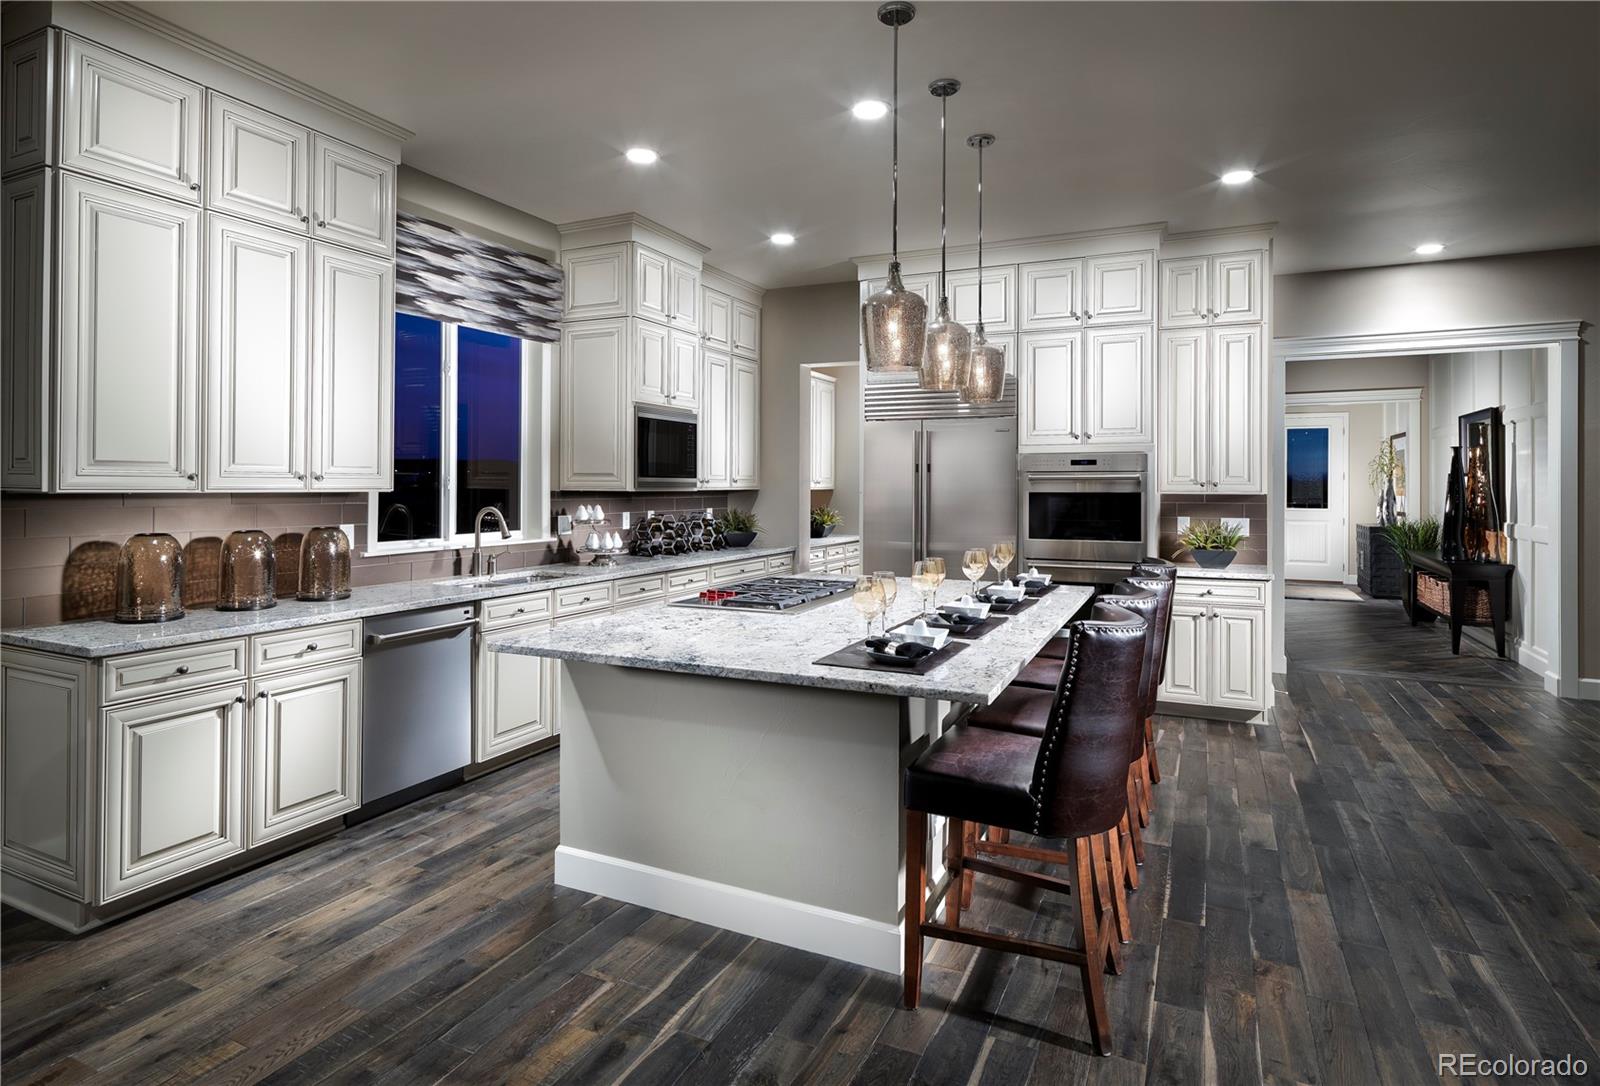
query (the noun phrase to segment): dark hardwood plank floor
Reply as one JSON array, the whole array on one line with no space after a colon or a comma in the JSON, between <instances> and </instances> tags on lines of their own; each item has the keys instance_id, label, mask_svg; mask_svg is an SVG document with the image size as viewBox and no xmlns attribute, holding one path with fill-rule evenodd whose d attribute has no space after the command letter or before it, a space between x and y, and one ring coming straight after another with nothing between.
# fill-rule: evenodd
<instances>
[{"instance_id":1,"label":"dark hardwood plank floor","mask_svg":"<svg viewBox=\"0 0 1600 1086\"><path fill-rule=\"evenodd\" d=\"M1077 977L1055 965L930 941L923 1010L899 1010L897 979L634 907L553 888L550 869L557 836L557 758L544 755L76 940L7 909L0 934L1 1072L7 1083L74 1082L1044 1083L1434 1083L1439 1051L1581 1057L1600 1070L1600 706L1553 700L1530 675L1472 645L1453 658L1441 627L1409 629L1394 603L1289 602L1289 662L1273 727L1162 718L1159 745L1164 768L1124 974L1109 980L1116 1054L1092 1057ZM969 922L1039 939L1067 938L1073 904L982 877Z\"/></svg>"}]
</instances>

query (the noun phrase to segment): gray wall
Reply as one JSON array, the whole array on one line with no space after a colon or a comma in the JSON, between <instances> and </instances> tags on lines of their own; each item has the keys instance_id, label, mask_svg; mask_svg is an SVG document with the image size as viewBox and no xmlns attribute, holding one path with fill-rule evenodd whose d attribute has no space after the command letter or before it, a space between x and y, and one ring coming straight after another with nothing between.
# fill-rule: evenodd
<instances>
[{"instance_id":1,"label":"gray wall","mask_svg":"<svg viewBox=\"0 0 1600 1086\"><path fill-rule=\"evenodd\" d=\"M555 224L403 164L398 169L397 200L403 209L466 231L480 237L549 258L556 256L560 248L560 236Z\"/></svg>"},{"instance_id":2,"label":"gray wall","mask_svg":"<svg viewBox=\"0 0 1600 1086\"><path fill-rule=\"evenodd\" d=\"M1425 388L1429 379L1428 356L1417 355L1401 357L1296 361L1287 367L1285 393L1339 391L1361 391L1374 389Z\"/></svg>"}]
</instances>

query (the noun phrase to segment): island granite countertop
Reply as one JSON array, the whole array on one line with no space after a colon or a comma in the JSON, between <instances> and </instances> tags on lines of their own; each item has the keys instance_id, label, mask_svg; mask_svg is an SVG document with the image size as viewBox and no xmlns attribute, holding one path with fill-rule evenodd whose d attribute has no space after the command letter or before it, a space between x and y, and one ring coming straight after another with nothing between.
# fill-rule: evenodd
<instances>
[{"instance_id":1,"label":"island granite countertop","mask_svg":"<svg viewBox=\"0 0 1600 1086\"><path fill-rule=\"evenodd\" d=\"M808 609L791 612L758 612L655 605L553 628L491 636L484 644L492 651L650 670L988 705L1093 594L1089 586L1061 585L924 675L823 665L812 662L862 639L866 627L847 593ZM889 626L915 617L921 604L904 578L889 617ZM948 582L937 595L940 601L956 598L967 586Z\"/></svg>"},{"instance_id":2,"label":"island granite countertop","mask_svg":"<svg viewBox=\"0 0 1600 1086\"><path fill-rule=\"evenodd\" d=\"M83 658L97 658L403 612L435 606L461 604L561 587L610 581L661 570L703 566L793 552L793 546L733 548L654 558L621 557L614 566L549 565L506 572L491 580L461 578L403 582L353 589L349 599L317 603L282 598L273 609L235 612L192 608L182 619L152 624L124 624L106 620L84 620L45 626L10 628L0 632L0 645Z\"/></svg>"}]
</instances>

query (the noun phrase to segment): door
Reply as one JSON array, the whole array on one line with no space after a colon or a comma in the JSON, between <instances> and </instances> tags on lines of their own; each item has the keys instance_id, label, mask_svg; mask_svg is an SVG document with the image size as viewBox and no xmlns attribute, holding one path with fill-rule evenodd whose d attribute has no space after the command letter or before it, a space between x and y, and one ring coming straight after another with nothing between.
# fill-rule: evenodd
<instances>
[{"instance_id":1,"label":"door","mask_svg":"<svg viewBox=\"0 0 1600 1086\"><path fill-rule=\"evenodd\" d=\"M731 485L731 432L730 387L732 365L729 356L722 352L708 349L702 352L703 378L703 394L698 443L701 462L701 485L710 488L723 488Z\"/></svg>"},{"instance_id":2,"label":"door","mask_svg":"<svg viewBox=\"0 0 1600 1086\"><path fill-rule=\"evenodd\" d=\"M1347 555L1346 498L1346 414L1311 415L1290 415L1285 418L1286 461L1284 566L1286 578L1321 581L1342 581L1346 574Z\"/></svg>"},{"instance_id":3,"label":"door","mask_svg":"<svg viewBox=\"0 0 1600 1086\"><path fill-rule=\"evenodd\" d=\"M1209 332L1202 328L1161 332L1159 352L1159 392L1158 449L1161 493L1200 492L1208 487L1208 446L1207 421L1211 413L1207 390Z\"/></svg>"},{"instance_id":4,"label":"door","mask_svg":"<svg viewBox=\"0 0 1600 1086\"><path fill-rule=\"evenodd\" d=\"M306 486L307 307L310 243L305 238L211 214L208 218L208 265L211 269L207 302L206 407L206 487L221 490L303 490Z\"/></svg>"},{"instance_id":5,"label":"door","mask_svg":"<svg viewBox=\"0 0 1600 1086\"><path fill-rule=\"evenodd\" d=\"M313 246L314 328L312 371L311 458L313 490L385 490L393 486L393 266L390 262L319 244Z\"/></svg>"},{"instance_id":6,"label":"door","mask_svg":"<svg viewBox=\"0 0 1600 1086\"><path fill-rule=\"evenodd\" d=\"M1258 251L1214 257L1211 261L1211 316L1215 323L1252 323L1263 321L1264 271L1264 253Z\"/></svg>"},{"instance_id":7,"label":"door","mask_svg":"<svg viewBox=\"0 0 1600 1086\"><path fill-rule=\"evenodd\" d=\"M1017 319L1015 309L1016 289L1014 268L1003 267L984 270L980 292L977 269L950 273L947 277L947 289L953 318L974 332L981 319L987 335L1017 331Z\"/></svg>"},{"instance_id":8,"label":"door","mask_svg":"<svg viewBox=\"0 0 1600 1086\"><path fill-rule=\"evenodd\" d=\"M392 255L394 243L395 203L395 165L356 147L317 134L313 141L314 172L312 202L313 209L312 232L316 238L384 255Z\"/></svg>"},{"instance_id":9,"label":"door","mask_svg":"<svg viewBox=\"0 0 1600 1086\"><path fill-rule=\"evenodd\" d=\"M707 348L727 352L732 350L732 301L730 297L720 292L706 288L702 290L701 337Z\"/></svg>"},{"instance_id":10,"label":"door","mask_svg":"<svg viewBox=\"0 0 1600 1086\"><path fill-rule=\"evenodd\" d=\"M749 357L755 357L759 354L760 342L760 308L738 299L732 299L732 335L731 350L736 354Z\"/></svg>"},{"instance_id":11,"label":"door","mask_svg":"<svg viewBox=\"0 0 1600 1086\"><path fill-rule=\"evenodd\" d=\"M1211 329L1208 346L1209 382L1207 400L1211 417L1207 429L1210 444L1208 468L1212 492L1261 494L1265 492L1266 458L1265 382L1262 328L1258 325Z\"/></svg>"},{"instance_id":12,"label":"door","mask_svg":"<svg viewBox=\"0 0 1600 1086\"><path fill-rule=\"evenodd\" d=\"M670 323L671 306L668 258L644 246L636 244L634 266L634 298L633 315L664 324Z\"/></svg>"},{"instance_id":13,"label":"door","mask_svg":"<svg viewBox=\"0 0 1600 1086\"><path fill-rule=\"evenodd\" d=\"M698 338L694 333L675 329L671 334L669 349L670 355L668 398L673 406L680 409L692 410L697 407L700 375Z\"/></svg>"},{"instance_id":14,"label":"door","mask_svg":"<svg viewBox=\"0 0 1600 1086\"><path fill-rule=\"evenodd\" d=\"M531 745L555 734L550 702L553 695L552 669L558 665L557 661L518 654L487 651L479 648L479 702L472 756L474 762L482 763ZM533 623L496 632L525 632L541 628L546 623Z\"/></svg>"},{"instance_id":15,"label":"door","mask_svg":"<svg viewBox=\"0 0 1600 1086\"><path fill-rule=\"evenodd\" d=\"M1083 314L1084 323L1092 326L1121 323L1144 323L1153 320L1153 257L1148 252L1090 257L1086 259L1087 297Z\"/></svg>"},{"instance_id":16,"label":"door","mask_svg":"<svg viewBox=\"0 0 1600 1086\"><path fill-rule=\"evenodd\" d=\"M251 847L311 826L354 809L359 805L360 732L360 661L351 661L255 682L250 719L251 778L248 843Z\"/></svg>"},{"instance_id":17,"label":"door","mask_svg":"<svg viewBox=\"0 0 1600 1086\"><path fill-rule=\"evenodd\" d=\"M916 420L868 420L863 425L863 462L866 472L863 489L863 535L867 568L909 571L913 562L923 556L915 550L920 486L921 423ZM810 551L813 572L823 555L820 548Z\"/></svg>"},{"instance_id":18,"label":"door","mask_svg":"<svg viewBox=\"0 0 1600 1086\"><path fill-rule=\"evenodd\" d=\"M200 201L202 87L191 82L70 35L63 35L63 98L61 110L61 165L197 205Z\"/></svg>"},{"instance_id":19,"label":"door","mask_svg":"<svg viewBox=\"0 0 1600 1086\"><path fill-rule=\"evenodd\" d=\"M1149 327L1105 330L1092 329L1086 333L1082 408L1079 414L1082 427L1081 438L1084 443L1142 443L1150 441L1151 332Z\"/></svg>"},{"instance_id":20,"label":"door","mask_svg":"<svg viewBox=\"0 0 1600 1086\"><path fill-rule=\"evenodd\" d=\"M669 319L675 329L690 333L699 332L700 283L699 270L691 265L672 259L669 263L670 307Z\"/></svg>"},{"instance_id":21,"label":"door","mask_svg":"<svg viewBox=\"0 0 1600 1086\"><path fill-rule=\"evenodd\" d=\"M919 538L923 556L943 557L951 577L959 577L963 550L977 546L988 546L997 541L1018 539L1016 424L1010 418L965 420L929 419L923 422L923 469L924 491ZM896 566L872 566L876 569L900 569Z\"/></svg>"},{"instance_id":22,"label":"door","mask_svg":"<svg viewBox=\"0 0 1600 1086\"><path fill-rule=\"evenodd\" d=\"M103 794L100 901L107 901L196 869L244 850L244 731L245 685L238 683L205 692L144 702L102 713Z\"/></svg>"},{"instance_id":23,"label":"door","mask_svg":"<svg viewBox=\"0 0 1600 1086\"><path fill-rule=\"evenodd\" d=\"M631 321L632 340L631 351L631 365L633 385L632 397L635 402L666 405L669 399L670 371L669 332L664 326L645 321Z\"/></svg>"},{"instance_id":24,"label":"door","mask_svg":"<svg viewBox=\"0 0 1600 1086\"><path fill-rule=\"evenodd\" d=\"M1210 259L1205 256L1185 259L1169 259L1160 261L1160 323L1166 327L1200 326L1209 323L1209 300L1208 273Z\"/></svg>"},{"instance_id":25,"label":"door","mask_svg":"<svg viewBox=\"0 0 1600 1086\"><path fill-rule=\"evenodd\" d=\"M1020 336L1018 366L1020 432L1019 444L1024 447L1079 443L1079 427L1077 423L1077 399L1080 386L1080 332L1034 333Z\"/></svg>"},{"instance_id":26,"label":"door","mask_svg":"<svg viewBox=\"0 0 1600 1086\"><path fill-rule=\"evenodd\" d=\"M1158 693L1159 700L1179 703L1206 704L1209 681L1208 638L1208 608L1174 601L1168 636L1166 668Z\"/></svg>"},{"instance_id":27,"label":"door","mask_svg":"<svg viewBox=\"0 0 1600 1086\"><path fill-rule=\"evenodd\" d=\"M752 359L734 358L730 398L732 414L731 466L732 474L731 487L755 489L759 486L760 434L760 374L759 363Z\"/></svg>"},{"instance_id":28,"label":"door","mask_svg":"<svg viewBox=\"0 0 1600 1086\"><path fill-rule=\"evenodd\" d=\"M1083 260L1063 260L1020 265L1021 301L1020 328L1024 331L1081 324Z\"/></svg>"},{"instance_id":29,"label":"door","mask_svg":"<svg viewBox=\"0 0 1600 1086\"><path fill-rule=\"evenodd\" d=\"M211 210L227 212L300 233L309 231L310 135L308 129L211 91L209 95L207 205Z\"/></svg>"},{"instance_id":30,"label":"door","mask_svg":"<svg viewBox=\"0 0 1600 1086\"><path fill-rule=\"evenodd\" d=\"M1261 663L1265 656L1265 611L1240 608L1212 607L1207 622L1211 669L1210 704L1221 707L1257 710L1264 708L1263 671Z\"/></svg>"},{"instance_id":31,"label":"door","mask_svg":"<svg viewBox=\"0 0 1600 1086\"><path fill-rule=\"evenodd\" d=\"M558 384L560 403L560 468L563 489L595 489L616 490L627 489L630 448L628 390L631 377L628 364L627 319L569 323L563 330L561 368Z\"/></svg>"},{"instance_id":32,"label":"door","mask_svg":"<svg viewBox=\"0 0 1600 1086\"><path fill-rule=\"evenodd\" d=\"M810 378L811 382L810 446L811 450L811 490L833 490L835 483L835 424L836 384L831 377L813 373Z\"/></svg>"},{"instance_id":33,"label":"door","mask_svg":"<svg viewBox=\"0 0 1600 1086\"><path fill-rule=\"evenodd\" d=\"M59 332L59 484L62 490L197 490L199 446L200 212L195 208L64 173L61 177Z\"/></svg>"}]
</instances>

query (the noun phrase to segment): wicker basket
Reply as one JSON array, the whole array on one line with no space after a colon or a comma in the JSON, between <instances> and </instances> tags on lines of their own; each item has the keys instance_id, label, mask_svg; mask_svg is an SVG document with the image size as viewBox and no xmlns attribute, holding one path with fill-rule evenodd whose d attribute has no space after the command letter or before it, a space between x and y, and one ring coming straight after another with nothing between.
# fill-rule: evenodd
<instances>
[{"instance_id":1,"label":"wicker basket","mask_svg":"<svg viewBox=\"0 0 1600 1086\"><path fill-rule=\"evenodd\" d=\"M1416 577L1416 600L1430 610L1447 618L1451 615L1450 590L1448 582L1435 576L1419 572ZM1468 587L1466 591L1464 612L1461 620L1468 624L1488 625L1493 621L1488 590L1481 587Z\"/></svg>"}]
</instances>

